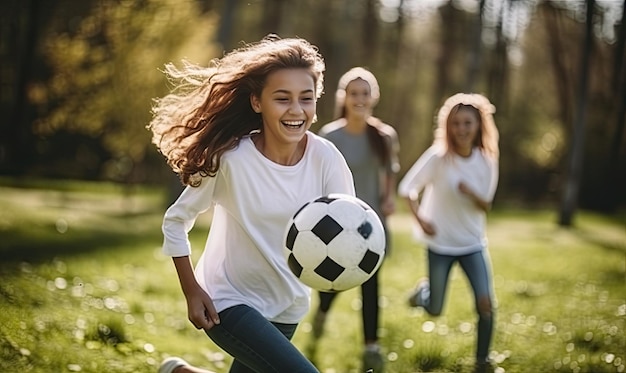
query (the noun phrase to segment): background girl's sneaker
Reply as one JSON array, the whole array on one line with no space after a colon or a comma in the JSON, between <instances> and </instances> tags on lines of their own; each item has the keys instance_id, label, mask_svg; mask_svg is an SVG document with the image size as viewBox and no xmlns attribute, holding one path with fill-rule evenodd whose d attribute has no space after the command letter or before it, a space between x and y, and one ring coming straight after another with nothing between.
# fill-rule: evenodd
<instances>
[{"instance_id":1,"label":"background girl's sneaker","mask_svg":"<svg viewBox=\"0 0 626 373\"><path fill-rule=\"evenodd\" d=\"M426 307L427 303L430 296L430 288L428 279L421 279L416 286L413 292L409 297L408 302L409 306L414 307Z\"/></svg>"}]
</instances>

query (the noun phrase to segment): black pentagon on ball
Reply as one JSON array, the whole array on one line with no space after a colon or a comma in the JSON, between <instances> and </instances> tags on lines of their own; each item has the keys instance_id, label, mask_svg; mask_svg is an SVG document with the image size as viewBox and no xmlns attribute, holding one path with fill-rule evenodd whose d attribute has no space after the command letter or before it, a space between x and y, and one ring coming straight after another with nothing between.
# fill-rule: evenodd
<instances>
[{"instance_id":1,"label":"black pentagon on ball","mask_svg":"<svg viewBox=\"0 0 626 373\"><path fill-rule=\"evenodd\" d=\"M322 218L318 222L311 231L313 233L321 240L327 245L343 230L343 227L331 217L326 215Z\"/></svg>"},{"instance_id":2,"label":"black pentagon on ball","mask_svg":"<svg viewBox=\"0 0 626 373\"><path fill-rule=\"evenodd\" d=\"M297 234L298 234L298 230L295 224L296 223L292 223L287 235L285 244L287 249L288 249L293 252L293 246L295 242Z\"/></svg>"},{"instance_id":3,"label":"black pentagon on ball","mask_svg":"<svg viewBox=\"0 0 626 373\"><path fill-rule=\"evenodd\" d=\"M288 265L290 269L294 275L299 278L303 270L303 268L299 263L293 254L290 254L287 260Z\"/></svg>"},{"instance_id":4,"label":"black pentagon on ball","mask_svg":"<svg viewBox=\"0 0 626 373\"><path fill-rule=\"evenodd\" d=\"M363 258L359 264L359 268L360 268L365 272L370 275L374 269L375 269L380 257L380 255L370 250L368 250L363 257Z\"/></svg>"},{"instance_id":5,"label":"black pentagon on ball","mask_svg":"<svg viewBox=\"0 0 626 373\"><path fill-rule=\"evenodd\" d=\"M317 202L329 204L336 200L337 200L337 198L333 198L328 196L324 196L315 200L314 202Z\"/></svg>"},{"instance_id":6,"label":"black pentagon on ball","mask_svg":"<svg viewBox=\"0 0 626 373\"><path fill-rule=\"evenodd\" d=\"M345 269L345 268L330 258L326 257L323 262L318 265L314 270L315 274L316 273L326 280L333 281L337 279Z\"/></svg>"},{"instance_id":7,"label":"black pentagon on ball","mask_svg":"<svg viewBox=\"0 0 626 373\"><path fill-rule=\"evenodd\" d=\"M365 221L359 226L357 230L361 236L365 239L369 239L368 238L371 234L373 230L373 228L370 222L369 221Z\"/></svg>"}]
</instances>

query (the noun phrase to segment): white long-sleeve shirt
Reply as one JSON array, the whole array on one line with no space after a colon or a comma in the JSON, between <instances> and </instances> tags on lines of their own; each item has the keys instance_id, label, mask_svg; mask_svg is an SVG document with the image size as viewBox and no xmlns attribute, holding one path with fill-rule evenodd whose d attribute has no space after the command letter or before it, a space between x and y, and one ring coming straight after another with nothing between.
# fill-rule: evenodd
<instances>
[{"instance_id":1,"label":"white long-sleeve shirt","mask_svg":"<svg viewBox=\"0 0 626 373\"><path fill-rule=\"evenodd\" d=\"M433 224L436 232L434 236L425 235L419 226L417 232L418 238L424 241L432 251L444 255L464 255L479 251L488 246L485 232L486 218L485 212L476 206L472 200L459 191L458 185L462 181L482 199L486 201L492 201L497 187L498 179L498 165L496 161L485 156L478 148L474 148L471 155L465 158L455 154L443 155L434 147L430 147L415 163L405 175L398 186L398 194L403 197L417 198L419 193L423 191L418 213L424 219Z\"/></svg>"},{"instance_id":2,"label":"white long-sleeve shirt","mask_svg":"<svg viewBox=\"0 0 626 373\"><path fill-rule=\"evenodd\" d=\"M187 256L192 254L188 234L200 213L214 207L213 217L205 249L196 266L196 276L200 285L211 297L218 312L235 305L246 304L257 310L270 321L285 323L298 323L309 310L310 289L301 283L290 271L283 253L283 238L288 221L303 204L315 198L332 193L355 194L352 175L343 157L333 144L308 131L308 142L302 159L293 166L279 165L264 157L255 147L250 137L244 137L236 149L223 154L219 171L215 177L205 177L199 187L187 187L176 201L166 212L163 223L164 243L162 252L171 257Z\"/></svg>"}]
</instances>

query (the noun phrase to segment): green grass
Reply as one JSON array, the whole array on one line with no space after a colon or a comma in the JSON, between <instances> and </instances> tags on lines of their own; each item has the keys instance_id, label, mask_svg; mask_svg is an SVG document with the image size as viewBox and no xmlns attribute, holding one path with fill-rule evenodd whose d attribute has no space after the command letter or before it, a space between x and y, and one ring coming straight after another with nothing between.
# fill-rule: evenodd
<instances>
[{"instance_id":1,"label":"green grass","mask_svg":"<svg viewBox=\"0 0 626 373\"><path fill-rule=\"evenodd\" d=\"M163 194L147 187L130 191L115 186L67 183L41 184L8 183L4 179L0 194L0 372L154 372L164 356L177 355L219 373L227 372L230 358L187 321L185 304L171 260L160 253ZM626 218L606 217L580 211L574 229L557 228L555 212L545 210L497 209L490 215L488 232L498 306L492 354L501 372L624 372L626 367ZM402 211L391 219L393 247L382 269L382 309L381 342L388 360L386 372L471 372L475 336L475 317L468 285L460 269L454 268L443 316L434 318L406 306L406 294L426 271L424 247L411 241L411 221ZM326 330L312 358L323 373L359 372L361 351L360 290L352 289L341 294L328 317ZM204 217L192 232L195 259L199 256L209 224ZM293 341L305 352L310 345L310 314L299 328Z\"/></svg>"}]
</instances>

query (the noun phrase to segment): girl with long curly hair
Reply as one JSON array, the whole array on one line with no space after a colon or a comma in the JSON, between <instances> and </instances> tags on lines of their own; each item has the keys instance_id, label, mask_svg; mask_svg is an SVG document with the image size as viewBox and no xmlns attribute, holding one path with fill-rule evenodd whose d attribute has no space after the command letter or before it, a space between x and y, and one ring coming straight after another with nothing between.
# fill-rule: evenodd
<instances>
[{"instance_id":1,"label":"girl with long curly hair","mask_svg":"<svg viewBox=\"0 0 626 373\"><path fill-rule=\"evenodd\" d=\"M316 103L323 90L324 61L316 48L304 39L269 36L258 42L245 45L212 62L208 68L187 63L180 69L168 64L165 72L176 85L170 94L156 101L153 109L154 117L148 128L153 131L153 141L186 186L181 195L165 213L163 224L165 254L172 257L187 305L189 319L196 328L203 329L212 340L234 358L229 372L319 372L290 341L298 324L309 310L310 290L292 275L282 254L283 232L290 218L305 202L330 193L355 194L352 175L342 155L332 143L310 132L309 128L316 119ZM198 260L194 271L188 234L200 213L213 210L212 223L203 253ZM161 372L207 372L191 366L179 358L169 358L161 365Z\"/></svg>"}]
</instances>

